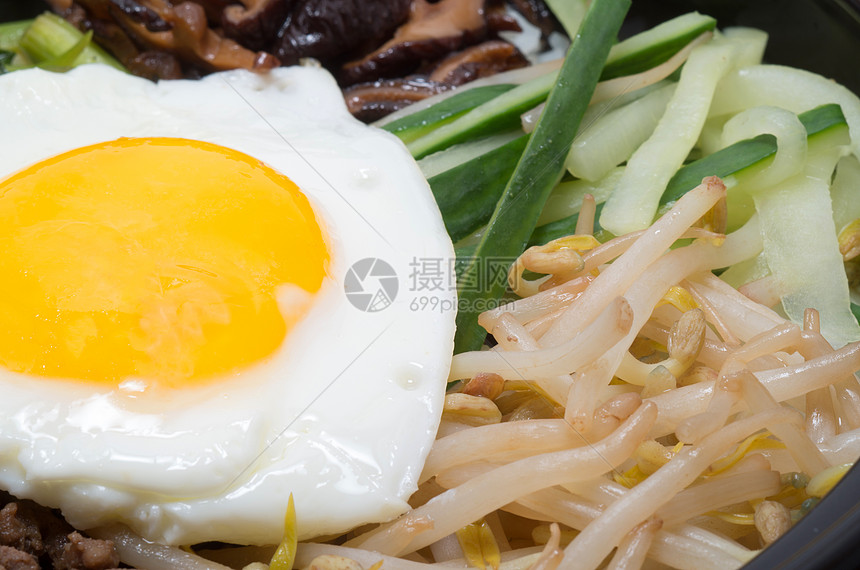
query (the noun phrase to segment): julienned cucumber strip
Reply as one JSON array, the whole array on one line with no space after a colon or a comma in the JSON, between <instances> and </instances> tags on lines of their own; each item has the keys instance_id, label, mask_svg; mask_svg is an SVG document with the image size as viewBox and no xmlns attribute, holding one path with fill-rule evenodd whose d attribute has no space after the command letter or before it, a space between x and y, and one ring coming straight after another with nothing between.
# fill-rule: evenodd
<instances>
[{"instance_id":1,"label":"julienned cucumber strip","mask_svg":"<svg viewBox=\"0 0 860 570\"><path fill-rule=\"evenodd\" d=\"M447 230L452 241L458 241L488 222L512 174L530 136L522 135L512 141L473 159L428 179L430 186L440 210Z\"/></svg>"},{"instance_id":2,"label":"julienned cucumber strip","mask_svg":"<svg viewBox=\"0 0 860 570\"><path fill-rule=\"evenodd\" d=\"M654 67L666 61L691 41L705 32L714 30L716 26L716 19L695 12L691 12L677 17L619 43L612 48L601 76L601 81L641 72Z\"/></svg>"},{"instance_id":3,"label":"julienned cucumber strip","mask_svg":"<svg viewBox=\"0 0 860 570\"><path fill-rule=\"evenodd\" d=\"M755 138L741 141L696 161L682 167L671 179L661 198L661 205L675 201L688 191L699 185L704 177L712 175L723 177L736 174L747 168L758 165L776 152L776 141L772 135L761 135ZM834 127L841 126L847 128L847 123L838 104L827 104L797 115L807 130L808 139L811 144ZM538 245L573 233L579 216L576 214L536 228L529 241L529 245ZM597 219L602 208L599 204ZM600 228L596 224L595 232Z\"/></svg>"},{"instance_id":4,"label":"julienned cucumber strip","mask_svg":"<svg viewBox=\"0 0 860 570\"><path fill-rule=\"evenodd\" d=\"M521 254L535 226L545 202L564 170L564 160L596 85L610 48L616 37L632 0L594 0L586 13L578 35L572 45L559 72L558 78L548 97L546 107L489 222L488 227L458 282L459 309L454 353L479 349L486 335L477 322L478 314L501 297L506 287L505 271L497 272L493 260L500 266Z\"/></svg>"},{"instance_id":5,"label":"julienned cucumber strip","mask_svg":"<svg viewBox=\"0 0 860 570\"><path fill-rule=\"evenodd\" d=\"M556 81L557 72L551 72L514 88L499 95L448 123L442 125L423 136L406 144L414 158L419 159L431 153L436 152L457 143L509 129L520 124L520 115L543 101Z\"/></svg>"},{"instance_id":6,"label":"julienned cucumber strip","mask_svg":"<svg viewBox=\"0 0 860 570\"><path fill-rule=\"evenodd\" d=\"M407 146L415 158L420 158L465 140L502 131L518 124L520 115L543 101L556 81L557 73L551 72L503 93L457 117L438 123L437 127L414 139L407 135ZM664 62L703 32L714 29L715 19L695 13L691 13L671 20L655 28L632 37L613 48L616 54L614 64L603 70L601 79L608 79L622 75L644 71ZM446 100L423 111L427 112L445 104ZM384 127L390 129L391 123ZM411 116L401 120L407 121Z\"/></svg>"},{"instance_id":7,"label":"julienned cucumber strip","mask_svg":"<svg viewBox=\"0 0 860 570\"><path fill-rule=\"evenodd\" d=\"M519 129L513 129L506 132L479 139L468 141L427 156L416 162L424 175L428 179L472 160L502 146L523 135L523 131Z\"/></svg>"},{"instance_id":8,"label":"julienned cucumber strip","mask_svg":"<svg viewBox=\"0 0 860 570\"><path fill-rule=\"evenodd\" d=\"M776 141L772 135L761 135L753 139L741 141L685 166L680 169L669 182L660 200L661 204L675 201L686 192L701 183L703 177L713 175L724 177L734 174L771 156L776 152ZM846 120L838 104L827 104L797 115L807 132L807 137L811 144L814 137L835 126L842 125L847 126Z\"/></svg>"},{"instance_id":9,"label":"julienned cucumber strip","mask_svg":"<svg viewBox=\"0 0 860 570\"><path fill-rule=\"evenodd\" d=\"M500 84L473 88L454 95L430 107L386 124L381 127L397 136L406 143L410 142L438 127L455 119L470 110L514 88L514 84Z\"/></svg>"}]
</instances>

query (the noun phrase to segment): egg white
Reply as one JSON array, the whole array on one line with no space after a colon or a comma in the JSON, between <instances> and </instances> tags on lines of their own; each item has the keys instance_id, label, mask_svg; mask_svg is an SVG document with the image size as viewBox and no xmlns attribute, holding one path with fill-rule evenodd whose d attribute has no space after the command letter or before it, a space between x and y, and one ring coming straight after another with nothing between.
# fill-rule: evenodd
<instances>
[{"instance_id":1,"label":"egg white","mask_svg":"<svg viewBox=\"0 0 860 570\"><path fill-rule=\"evenodd\" d=\"M95 64L62 74L33 69L0 76L0 123L11 136L0 138L0 179L34 163L72 149L121 137L179 137L219 144L254 156L292 179L311 200L332 254L327 277L305 318L289 334L281 349L266 361L221 381L164 395L146 389L146 379L129 379L117 390L70 381L29 377L0 369L0 488L60 509L72 524L85 529L112 521L124 522L148 539L173 544L188 544L210 540L255 544L279 543L288 496L294 494L301 538L342 531L365 522L386 520L404 511L437 428L452 349L455 292L449 287L433 292L448 310L413 310L414 292L408 291L410 263L417 259L453 260L453 251L427 183L397 138L352 119L345 107L338 87L326 71L313 68L280 68L264 76L241 71L216 74L199 81L173 81L156 84ZM342 281L352 262L369 257L381 258L396 268L401 290L391 306L377 313L362 312L349 304ZM279 300L284 306L296 301L295 293L285 289Z\"/></svg>"}]
</instances>

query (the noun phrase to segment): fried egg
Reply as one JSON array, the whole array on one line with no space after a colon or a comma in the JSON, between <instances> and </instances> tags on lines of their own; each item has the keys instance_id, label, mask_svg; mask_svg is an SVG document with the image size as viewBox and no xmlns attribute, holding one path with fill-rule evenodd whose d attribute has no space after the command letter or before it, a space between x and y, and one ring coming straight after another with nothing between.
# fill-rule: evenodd
<instances>
[{"instance_id":1,"label":"fried egg","mask_svg":"<svg viewBox=\"0 0 860 570\"><path fill-rule=\"evenodd\" d=\"M279 543L289 495L295 496L299 535L304 538L343 531L359 524L389 519L405 511L438 424L453 344L455 294L449 275L453 251L428 185L397 138L352 119L330 74L317 68L281 68L263 76L241 71L214 74L199 81L151 82L94 64L60 74L31 69L0 76L0 120L5 132L0 147L0 488L61 510L71 524L84 529L118 520L150 540L179 545L214 540L247 544ZM428 260L438 269L433 307L414 303L414 268Z\"/></svg>"}]
</instances>

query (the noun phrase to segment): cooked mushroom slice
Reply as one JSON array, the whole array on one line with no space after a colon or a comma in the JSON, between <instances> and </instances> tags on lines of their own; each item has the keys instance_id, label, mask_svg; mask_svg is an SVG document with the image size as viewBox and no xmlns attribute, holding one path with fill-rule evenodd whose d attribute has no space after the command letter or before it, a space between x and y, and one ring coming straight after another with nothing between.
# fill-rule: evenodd
<instances>
[{"instance_id":1,"label":"cooked mushroom slice","mask_svg":"<svg viewBox=\"0 0 860 570\"><path fill-rule=\"evenodd\" d=\"M282 24L288 16L290 9L294 3L287 0L243 0L241 5L235 4L225 7L222 13L221 24L224 34L228 37L238 41L247 47L258 50L264 49L270 45Z\"/></svg>"},{"instance_id":2,"label":"cooked mushroom slice","mask_svg":"<svg viewBox=\"0 0 860 570\"><path fill-rule=\"evenodd\" d=\"M211 27L216 27L221 25L223 10L230 5L236 4L241 0L193 0L198 4L202 5L204 9ZM248 6L248 2L242 2L247 6Z\"/></svg>"},{"instance_id":3,"label":"cooked mushroom slice","mask_svg":"<svg viewBox=\"0 0 860 570\"><path fill-rule=\"evenodd\" d=\"M224 70L237 68L252 69L271 69L279 64L277 58L265 52L254 52L243 47L234 41L223 37L208 27L205 11L202 6L193 2L183 2L173 6L165 0L147 0L146 5L153 10L165 21L171 25L171 29L167 31L151 31L144 25L135 21L126 13L113 14L116 20L137 42L156 50L172 53L181 59L208 71Z\"/></svg>"},{"instance_id":4,"label":"cooked mushroom slice","mask_svg":"<svg viewBox=\"0 0 860 570\"><path fill-rule=\"evenodd\" d=\"M293 64L303 57L313 57L328 65L337 64L356 53L366 53L383 43L409 17L411 0L305 0L294 2L275 39L273 52L284 64Z\"/></svg>"},{"instance_id":5,"label":"cooked mushroom slice","mask_svg":"<svg viewBox=\"0 0 860 570\"><path fill-rule=\"evenodd\" d=\"M143 51L124 62L126 66L132 74L149 79L154 81L160 79L180 79L184 77L183 71L180 63L174 55L165 52L151 51Z\"/></svg>"},{"instance_id":6,"label":"cooked mushroom slice","mask_svg":"<svg viewBox=\"0 0 860 570\"><path fill-rule=\"evenodd\" d=\"M110 3L136 23L144 25L147 30L151 32L161 32L170 30L172 26L171 24L159 16L157 12L149 7L134 0L110 0Z\"/></svg>"},{"instance_id":7,"label":"cooked mushroom slice","mask_svg":"<svg viewBox=\"0 0 860 570\"><path fill-rule=\"evenodd\" d=\"M561 30L561 27L549 8L543 0L509 0L510 4L531 23L540 29L541 32L542 42L546 48L546 41L549 35L554 31Z\"/></svg>"},{"instance_id":8,"label":"cooked mushroom slice","mask_svg":"<svg viewBox=\"0 0 860 570\"><path fill-rule=\"evenodd\" d=\"M399 109L430 96L444 91L449 87L440 83L418 78L410 79L403 79L387 80L358 84L346 89L344 95L349 111L357 118L368 123L374 121Z\"/></svg>"},{"instance_id":9,"label":"cooked mushroom slice","mask_svg":"<svg viewBox=\"0 0 860 570\"><path fill-rule=\"evenodd\" d=\"M46 0L46 2L50 7L54 11L61 14L72 7L73 1L71 0Z\"/></svg>"},{"instance_id":10,"label":"cooked mushroom slice","mask_svg":"<svg viewBox=\"0 0 860 570\"><path fill-rule=\"evenodd\" d=\"M430 75L431 80L454 86L458 86L476 79L512 69L524 67L529 64L528 60L516 47L509 43L501 40L492 40L468 48L445 58Z\"/></svg>"},{"instance_id":11,"label":"cooked mushroom slice","mask_svg":"<svg viewBox=\"0 0 860 570\"><path fill-rule=\"evenodd\" d=\"M175 79L190 75L194 70L183 70L180 62L173 54L157 51L142 51L123 28L113 20L112 10L123 13L115 4L114 0L78 0L74 2L63 0L51 0L51 6L80 31L92 30L99 44L115 57L134 74L151 80L162 79ZM157 18L169 29L169 24L160 18L156 12L151 11L148 18Z\"/></svg>"},{"instance_id":12,"label":"cooked mushroom slice","mask_svg":"<svg viewBox=\"0 0 860 570\"><path fill-rule=\"evenodd\" d=\"M486 36L487 30L483 0L442 0L432 4L424 0L415 0L410 11L409 20L397 30L393 38L363 58L346 64L340 76L341 83L348 85L381 77L395 77L410 73L423 61L437 59L450 52L478 42Z\"/></svg>"},{"instance_id":13,"label":"cooked mushroom slice","mask_svg":"<svg viewBox=\"0 0 860 570\"><path fill-rule=\"evenodd\" d=\"M137 0L77 0L73 2L67 2L63 0L52 0L51 4L54 9L70 19L74 17L76 12L83 8L89 22L102 21L110 24L117 14L122 14L132 21L142 25L150 31L168 31L171 27L170 23L164 20L158 12L145 3ZM64 10L58 10L59 4L68 5Z\"/></svg>"},{"instance_id":14,"label":"cooked mushroom slice","mask_svg":"<svg viewBox=\"0 0 860 570\"><path fill-rule=\"evenodd\" d=\"M522 29L515 17L510 14L507 9L505 3L499 0L488 0L485 6L485 15L488 31L491 35L503 31L521 32Z\"/></svg>"}]
</instances>

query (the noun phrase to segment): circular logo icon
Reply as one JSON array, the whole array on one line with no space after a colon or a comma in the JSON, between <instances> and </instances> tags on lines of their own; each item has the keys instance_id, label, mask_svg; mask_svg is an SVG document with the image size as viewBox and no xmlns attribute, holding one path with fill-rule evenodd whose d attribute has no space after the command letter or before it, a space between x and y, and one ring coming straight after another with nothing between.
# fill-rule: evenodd
<instances>
[{"instance_id":1,"label":"circular logo icon","mask_svg":"<svg viewBox=\"0 0 860 570\"><path fill-rule=\"evenodd\" d=\"M366 312L377 312L389 307L396 297L398 290L398 278L392 266L383 260L376 258L364 258L353 264L347 272L344 281L344 287L346 295L351 304L360 310Z\"/></svg>"}]
</instances>

